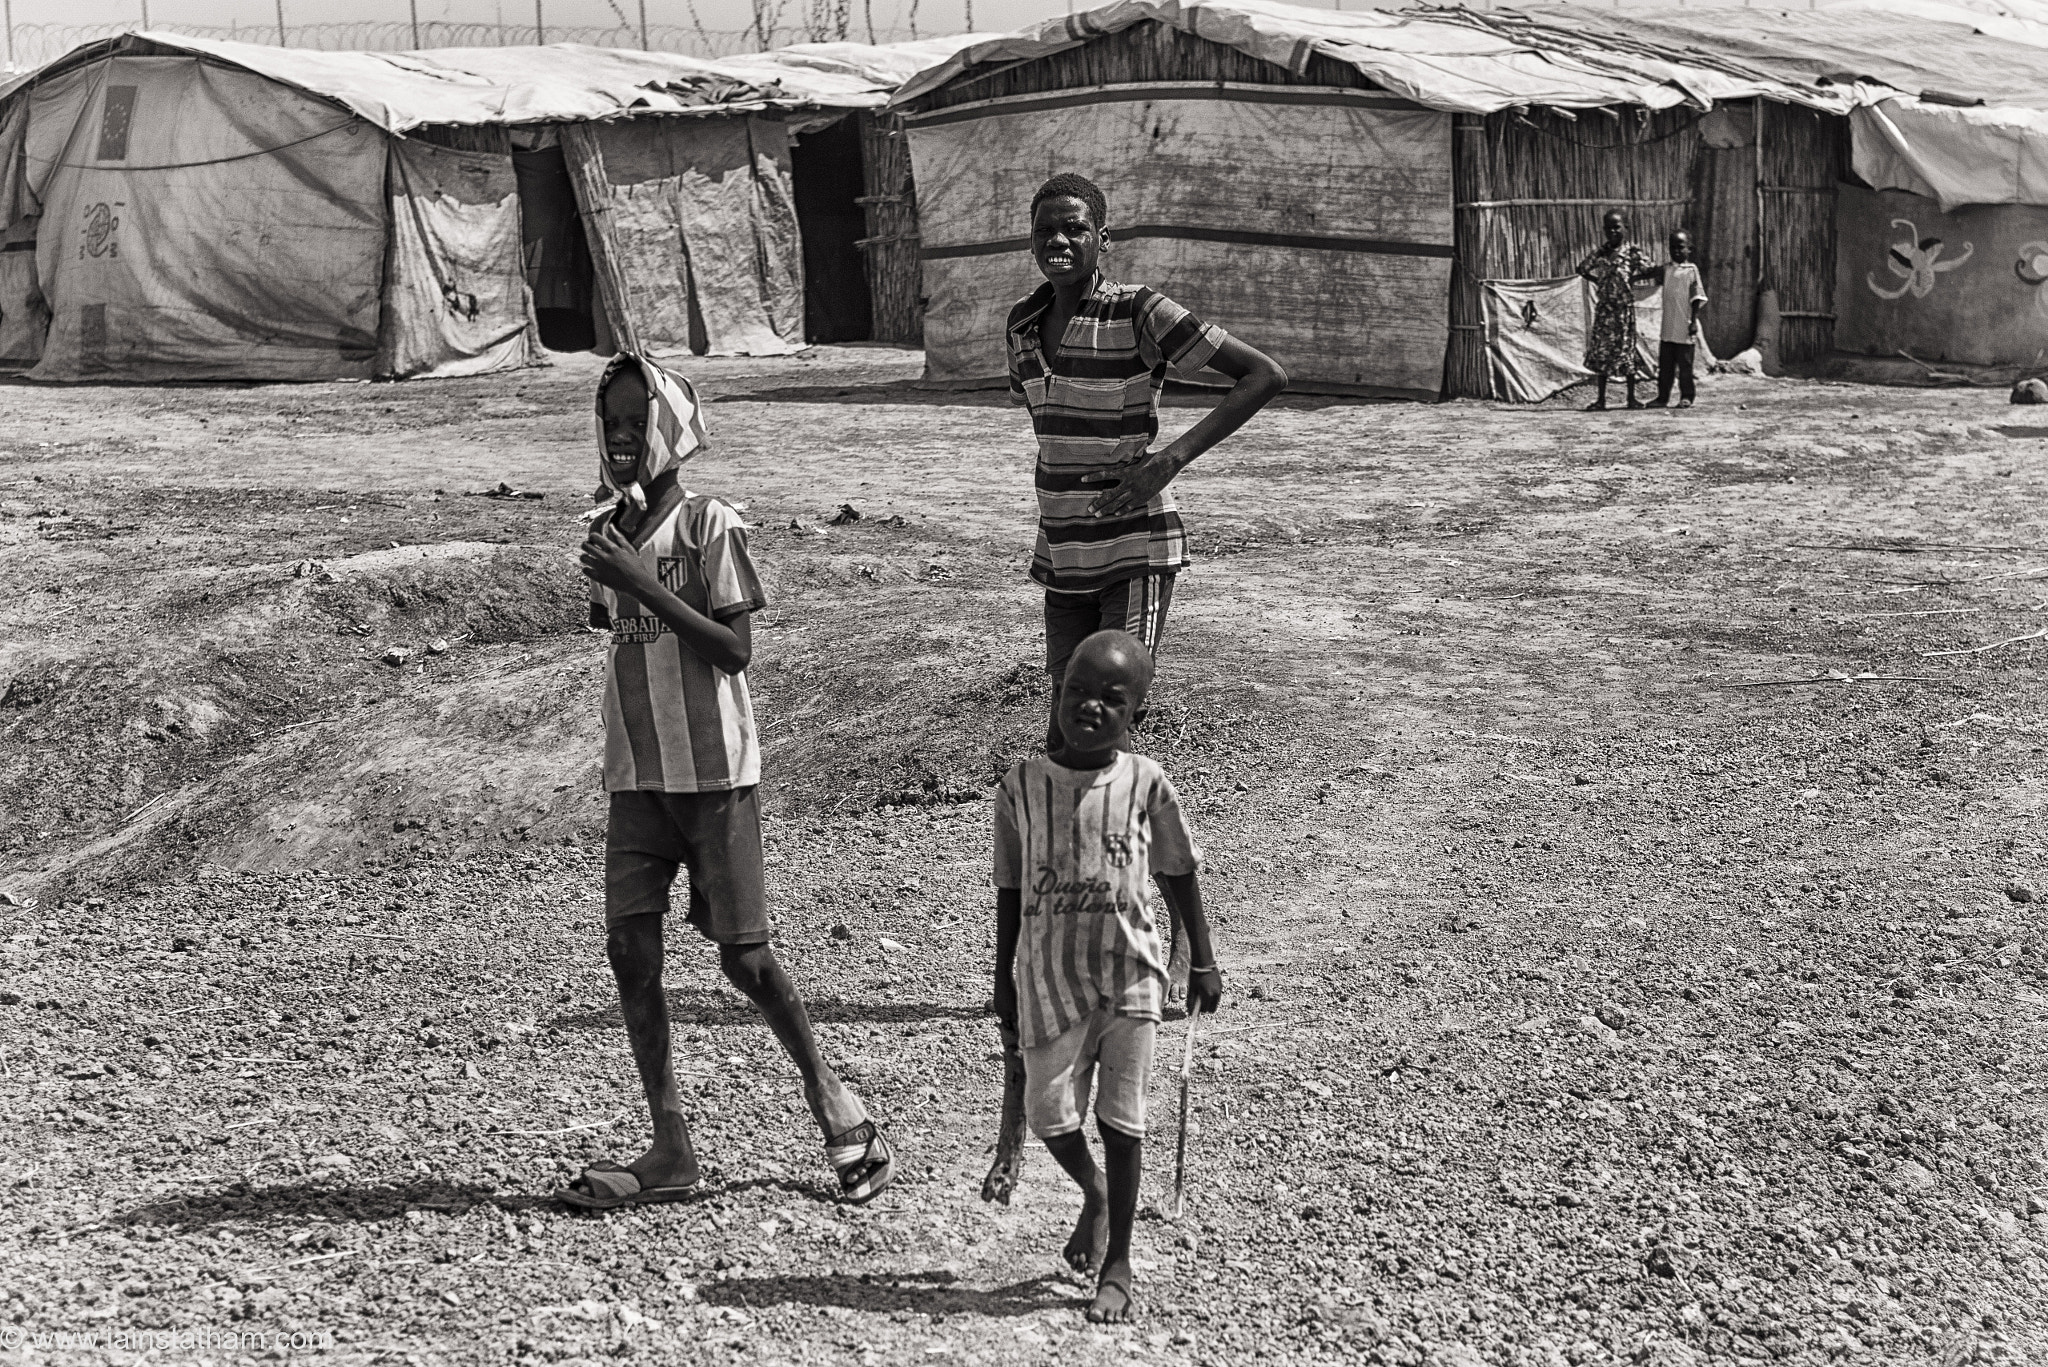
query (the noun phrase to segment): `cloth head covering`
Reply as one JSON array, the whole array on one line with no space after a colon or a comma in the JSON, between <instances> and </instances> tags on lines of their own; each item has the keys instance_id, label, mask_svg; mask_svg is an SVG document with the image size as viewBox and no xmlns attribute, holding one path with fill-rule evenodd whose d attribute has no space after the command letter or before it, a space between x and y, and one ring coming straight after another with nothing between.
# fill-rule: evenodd
<instances>
[{"instance_id":1,"label":"cloth head covering","mask_svg":"<svg viewBox=\"0 0 2048 1367\"><path fill-rule=\"evenodd\" d=\"M604 486L639 509L647 508L645 486L709 446L697 393L687 380L644 357L628 352L613 357L600 378L594 402L600 478ZM629 367L637 368L648 390L649 408L645 442L632 479L623 479L607 457L603 417L603 394L614 377Z\"/></svg>"}]
</instances>

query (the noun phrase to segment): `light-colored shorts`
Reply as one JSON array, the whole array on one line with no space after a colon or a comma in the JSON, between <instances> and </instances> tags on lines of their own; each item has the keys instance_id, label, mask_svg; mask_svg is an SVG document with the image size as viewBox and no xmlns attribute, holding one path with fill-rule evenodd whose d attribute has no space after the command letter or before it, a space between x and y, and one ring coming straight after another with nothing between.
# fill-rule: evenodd
<instances>
[{"instance_id":1,"label":"light-colored shorts","mask_svg":"<svg viewBox=\"0 0 2048 1367\"><path fill-rule=\"evenodd\" d=\"M1089 1108L1092 1087L1097 1121L1140 1138L1146 1133L1146 1106L1158 1023L1098 1010L1046 1044L1024 1048L1026 1118L1032 1132L1041 1139L1079 1131Z\"/></svg>"}]
</instances>

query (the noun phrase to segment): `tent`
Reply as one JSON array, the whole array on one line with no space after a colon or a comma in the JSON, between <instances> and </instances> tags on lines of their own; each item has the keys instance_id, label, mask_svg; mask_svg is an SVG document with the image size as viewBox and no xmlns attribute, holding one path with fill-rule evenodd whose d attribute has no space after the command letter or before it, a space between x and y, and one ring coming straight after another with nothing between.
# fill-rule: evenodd
<instances>
[{"instance_id":1,"label":"tent","mask_svg":"<svg viewBox=\"0 0 2048 1367\"><path fill-rule=\"evenodd\" d=\"M1053 170L1076 170L1103 182L1111 197L1115 274L1156 285L1202 314L1270 348L1304 390L1417 397L1522 394L1499 302L1563 278L1598 241L1601 214L1619 207L1653 248L1677 226L1693 231L1715 300L1706 320L1711 350L1727 355L1756 339L1760 299L1788 361L1825 353L1835 345L1838 187L1864 167L1864 138L1850 124L1861 111L1985 106L2029 111L2048 98L2048 48L1941 16L1906 11L1934 0L1885 0L1796 15L1748 8L1636 12L1573 5L1340 12L1254 0L1115 0L1104 6L965 47L904 83L888 107L906 128L915 173L926 284L927 376L936 383L982 384L1002 375L1001 323L1009 304L1037 284L1023 227L1030 190Z\"/></svg>"},{"instance_id":2,"label":"tent","mask_svg":"<svg viewBox=\"0 0 2048 1367\"><path fill-rule=\"evenodd\" d=\"M0 89L0 357L48 380L297 379L467 375L529 363L543 348L773 354L870 326L867 287L857 252L863 223L861 140L835 128L881 104L894 84L965 39L897 45L816 44L718 61L570 45L387 53L309 51L146 32L90 44ZM807 157L809 137L832 144Z\"/></svg>"}]
</instances>

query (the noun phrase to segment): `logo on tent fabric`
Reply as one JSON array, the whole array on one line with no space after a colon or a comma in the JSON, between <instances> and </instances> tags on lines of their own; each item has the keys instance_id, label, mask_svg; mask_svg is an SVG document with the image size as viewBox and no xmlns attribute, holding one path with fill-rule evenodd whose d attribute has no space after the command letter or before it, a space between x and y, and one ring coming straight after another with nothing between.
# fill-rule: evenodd
<instances>
[{"instance_id":1,"label":"logo on tent fabric","mask_svg":"<svg viewBox=\"0 0 2048 1367\"><path fill-rule=\"evenodd\" d=\"M1943 239L1936 237L1920 237L1916 225L1909 220L1893 219L1891 225L1907 230L1904 240L1894 243L1887 253L1886 265L1891 274L1906 282L1894 290L1887 290L1877 282L1873 273L1867 273L1868 286L1883 300L1897 300L1909 293L1916 299L1924 298L1934 289L1938 274L1957 270L1973 255L1973 243L1964 243L1961 255L1951 260L1939 260L1945 248Z\"/></svg>"},{"instance_id":2,"label":"logo on tent fabric","mask_svg":"<svg viewBox=\"0 0 2048 1367\"><path fill-rule=\"evenodd\" d=\"M114 211L125 206L125 201L91 203L84 211L84 240L80 245L80 258L118 258L118 242L116 235L122 221Z\"/></svg>"},{"instance_id":3,"label":"logo on tent fabric","mask_svg":"<svg viewBox=\"0 0 2048 1367\"><path fill-rule=\"evenodd\" d=\"M2035 240L2024 244L2019 249L2019 258L2015 264L2015 274L2026 284L2037 287L2034 292L2036 308L2048 314L2048 288L2039 288L2048 285L2048 241Z\"/></svg>"}]
</instances>

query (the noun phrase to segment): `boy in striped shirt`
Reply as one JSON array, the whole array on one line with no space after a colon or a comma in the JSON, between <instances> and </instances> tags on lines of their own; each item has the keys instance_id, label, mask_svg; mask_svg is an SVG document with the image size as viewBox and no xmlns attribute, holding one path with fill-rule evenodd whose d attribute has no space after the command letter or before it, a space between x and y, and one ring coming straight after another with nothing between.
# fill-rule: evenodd
<instances>
[{"instance_id":1,"label":"boy in striped shirt","mask_svg":"<svg viewBox=\"0 0 2048 1367\"><path fill-rule=\"evenodd\" d=\"M1275 361L1148 287L1119 284L1099 268L1111 245L1105 196L1095 184L1078 175L1060 174L1043 183L1031 202L1033 258L1048 282L1011 308L1005 333L1010 392L1030 413L1038 448L1035 478L1040 520L1030 575L1043 587L1052 704L1046 742L1049 752L1061 744L1059 690L1075 646L1094 631L1111 628L1125 630L1156 653L1177 572L1189 562L1184 531L1167 485L1191 462L1234 432L1283 390L1288 378ZM1169 371L1188 378L1206 367L1236 382L1219 403L1180 437L1155 451L1159 398Z\"/></svg>"},{"instance_id":2,"label":"boy in striped shirt","mask_svg":"<svg viewBox=\"0 0 2048 1367\"><path fill-rule=\"evenodd\" d=\"M1183 818L1174 785L1155 761L1130 752L1128 730L1153 677L1152 653L1131 633L1108 629L1091 635L1074 649L1060 695L1061 749L1020 761L1005 778L995 804L994 881L997 891L996 1009L1006 1038L1022 1044L1026 1122L1084 1193L1080 1217L1063 1253L1070 1267L1099 1277L1088 1320L1100 1323L1129 1321L1134 1307L1130 1241L1140 1186L1147 1091L1167 979L1162 941L1149 890L1155 874L1179 907L1195 960L1188 986L1189 1013L1215 1010L1223 991L1196 878L1201 856ZM1082 1128L1092 1090L1107 1172L1097 1166Z\"/></svg>"},{"instance_id":3,"label":"boy in striped shirt","mask_svg":"<svg viewBox=\"0 0 2048 1367\"><path fill-rule=\"evenodd\" d=\"M605 880L607 948L635 1061L652 1114L654 1145L630 1164L596 1163L558 1195L570 1205L593 1209L681 1199L701 1180L672 1066L667 1002L662 988L663 922L678 867L689 872L688 920L719 948L722 971L757 1007L802 1075L805 1096L848 1201L872 1200L894 1176L890 1147L860 1102L822 1057L798 992L770 947L758 809L759 758L745 670L751 655L750 615L767 601L747 549L745 525L731 506L683 487L677 467L707 443L696 400L688 382L643 358L622 353L603 372L597 399L601 479L618 499L598 514L580 559L592 586L591 625L611 630L603 709L605 786L609 795Z\"/></svg>"}]
</instances>

